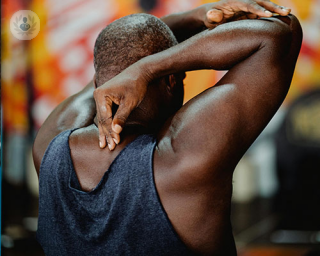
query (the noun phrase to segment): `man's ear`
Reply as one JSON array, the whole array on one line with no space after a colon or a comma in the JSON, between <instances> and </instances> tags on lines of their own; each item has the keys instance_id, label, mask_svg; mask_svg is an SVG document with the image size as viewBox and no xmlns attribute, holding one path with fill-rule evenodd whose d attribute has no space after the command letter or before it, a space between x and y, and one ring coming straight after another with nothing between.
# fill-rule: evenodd
<instances>
[{"instance_id":1,"label":"man's ear","mask_svg":"<svg viewBox=\"0 0 320 256\"><path fill-rule=\"evenodd\" d=\"M166 77L166 84L168 92L171 93L174 88L175 87L177 82L176 81L176 77L172 74Z\"/></svg>"},{"instance_id":2,"label":"man's ear","mask_svg":"<svg viewBox=\"0 0 320 256\"><path fill-rule=\"evenodd\" d=\"M93 79L94 87L97 88L96 78L96 74L95 72Z\"/></svg>"},{"instance_id":3,"label":"man's ear","mask_svg":"<svg viewBox=\"0 0 320 256\"><path fill-rule=\"evenodd\" d=\"M177 84L177 81L184 80L186 76L185 72L180 72L182 73L173 74L166 76L165 80L166 82L167 89L169 93L173 93L172 92L175 88Z\"/></svg>"}]
</instances>

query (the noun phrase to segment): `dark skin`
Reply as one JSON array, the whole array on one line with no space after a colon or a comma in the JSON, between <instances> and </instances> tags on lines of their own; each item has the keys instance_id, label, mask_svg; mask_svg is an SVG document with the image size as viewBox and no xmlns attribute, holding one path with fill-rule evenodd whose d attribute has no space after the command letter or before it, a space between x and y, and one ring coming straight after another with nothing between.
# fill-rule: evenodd
<instances>
[{"instance_id":1,"label":"dark skin","mask_svg":"<svg viewBox=\"0 0 320 256\"><path fill-rule=\"evenodd\" d=\"M268 123L284 99L290 85L296 61L301 45L302 33L298 20L293 16L288 16L259 20L246 20L222 24L214 29L202 32L178 45L167 50L140 60L95 90L95 97L98 108L98 120L105 119L106 121L94 124L87 126L94 117L88 107L86 121L75 118L62 126L58 126L58 118L67 111L77 113L80 105L84 108L93 105L92 93L93 87L91 83L77 96L53 112L39 132L34 145L34 157L37 171L46 148L51 139L66 128L85 127L72 133L69 140L73 162L81 186L84 191L90 191L96 186L114 159L124 147L142 133L151 128L147 120L152 119L144 109L154 107L153 99L162 100L166 108L155 111L168 116L167 121L157 130L157 145L154 154L154 174L156 186L163 206L174 228L184 243L193 251L202 255L236 255L230 220L230 208L232 189L232 176L234 168L244 153ZM181 99L181 91L176 82L177 76L170 75L192 70L209 69L228 69L228 73L214 86L195 97L169 117L171 102ZM107 136L108 143L113 137L119 145L109 143L109 148L113 151L97 147L98 140ZM113 102L121 105L113 119L103 117ZM156 84L151 82L166 75L169 79L169 84L163 80ZM169 24L174 21L166 16L163 20ZM127 97L121 97L125 92ZM202 27L194 30L201 31Z\"/></svg>"}]
</instances>

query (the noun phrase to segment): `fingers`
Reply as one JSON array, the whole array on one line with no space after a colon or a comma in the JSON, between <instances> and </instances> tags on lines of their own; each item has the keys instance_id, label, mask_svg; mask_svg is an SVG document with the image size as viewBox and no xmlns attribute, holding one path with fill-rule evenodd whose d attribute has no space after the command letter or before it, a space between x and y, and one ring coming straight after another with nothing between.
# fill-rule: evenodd
<instances>
[{"instance_id":1,"label":"fingers","mask_svg":"<svg viewBox=\"0 0 320 256\"><path fill-rule=\"evenodd\" d=\"M245 4L240 7L241 10L246 12L249 13L255 14L259 16L260 17L271 17L272 15L272 13L268 10L261 6L255 2L253 1L251 1Z\"/></svg>"},{"instance_id":2,"label":"fingers","mask_svg":"<svg viewBox=\"0 0 320 256\"><path fill-rule=\"evenodd\" d=\"M98 118L99 140L99 144L100 148L105 148L107 144L109 150L113 150L115 148L116 144L116 143L113 138L111 130L105 127L111 127L112 120L111 118L107 120Z\"/></svg>"},{"instance_id":3,"label":"fingers","mask_svg":"<svg viewBox=\"0 0 320 256\"><path fill-rule=\"evenodd\" d=\"M99 135L99 144L100 148L105 148L108 144L108 148L111 150L115 149L116 143L113 139L113 134L111 126L112 124L112 100L108 97L101 94L97 88L94 92L94 96L96 104ZM116 138L117 142L119 142L119 138Z\"/></svg>"},{"instance_id":4,"label":"fingers","mask_svg":"<svg viewBox=\"0 0 320 256\"><path fill-rule=\"evenodd\" d=\"M258 15L260 17L271 17L273 12L284 16L289 14L291 10L288 8L277 5L273 3L268 0L258 0L256 1L251 1L244 6L247 12ZM243 11L245 10L243 9L242 9Z\"/></svg>"},{"instance_id":5,"label":"fingers","mask_svg":"<svg viewBox=\"0 0 320 256\"><path fill-rule=\"evenodd\" d=\"M257 1L257 3L262 6L266 9L274 13L276 13L280 15L284 16L288 15L291 11L292 10L286 7L280 6L272 2L265 0L264 0Z\"/></svg>"}]
</instances>

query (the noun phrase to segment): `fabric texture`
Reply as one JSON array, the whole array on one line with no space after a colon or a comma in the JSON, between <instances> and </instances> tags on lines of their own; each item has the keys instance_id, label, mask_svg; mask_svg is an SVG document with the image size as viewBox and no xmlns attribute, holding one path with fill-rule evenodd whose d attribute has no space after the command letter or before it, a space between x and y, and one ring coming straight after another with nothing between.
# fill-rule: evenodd
<instances>
[{"instance_id":1,"label":"fabric texture","mask_svg":"<svg viewBox=\"0 0 320 256\"><path fill-rule=\"evenodd\" d=\"M40 169L40 182L39 215L37 237L46 255L86 255L192 255L175 232L162 206L155 186L153 174L153 153L155 146L155 138L151 135L141 135L123 149L114 161L94 190L87 192L82 192L72 162L69 145L69 136L73 130L68 130L55 137L48 147L42 161Z\"/></svg>"}]
</instances>

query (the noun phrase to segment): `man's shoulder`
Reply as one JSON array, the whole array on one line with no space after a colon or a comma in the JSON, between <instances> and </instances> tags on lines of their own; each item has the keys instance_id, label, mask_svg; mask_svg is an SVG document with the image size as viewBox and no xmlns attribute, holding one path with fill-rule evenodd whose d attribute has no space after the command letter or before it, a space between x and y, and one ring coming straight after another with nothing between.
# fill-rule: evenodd
<instances>
[{"instance_id":1,"label":"man's shoulder","mask_svg":"<svg viewBox=\"0 0 320 256\"><path fill-rule=\"evenodd\" d=\"M41 127L36 137L33 145L32 152L34 163L38 176L40 171L40 166L44 157L50 147L52 152L52 150L57 150L57 148L61 148L63 141L67 143L69 135L72 131L73 130L67 130L61 131L59 134L58 132L54 134L55 135L50 134L50 130L44 129L44 131L40 130L42 129Z\"/></svg>"},{"instance_id":2,"label":"man's shoulder","mask_svg":"<svg viewBox=\"0 0 320 256\"><path fill-rule=\"evenodd\" d=\"M80 158L84 158L88 161L91 161L85 156L91 153L89 152L96 152L96 154L101 151L99 147L99 137L98 130L94 124L92 124L92 125L74 130L70 135L69 138L69 145L72 155L79 155Z\"/></svg>"},{"instance_id":3,"label":"man's shoulder","mask_svg":"<svg viewBox=\"0 0 320 256\"><path fill-rule=\"evenodd\" d=\"M44 149L37 147L37 144L34 145L33 150L33 157L36 164L36 160L38 164L36 169L39 177L40 177L40 173L44 173L45 176L50 176L57 171L57 166L64 166L63 169L67 169L70 165L70 160L71 162L69 151L68 139L70 134L73 130L65 130L57 135L50 141L48 146ZM44 153L41 151L44 150Z\"/></svg>"}]
</instances>

